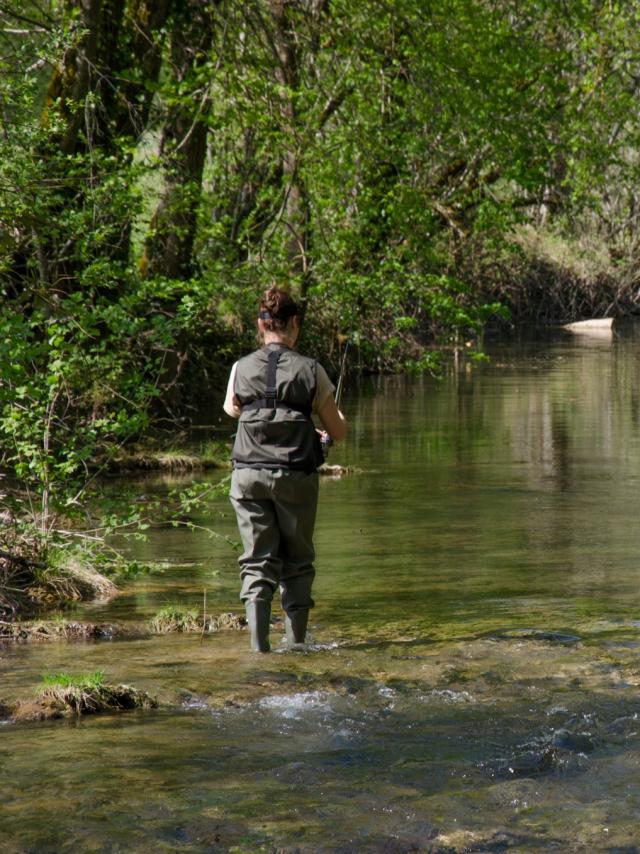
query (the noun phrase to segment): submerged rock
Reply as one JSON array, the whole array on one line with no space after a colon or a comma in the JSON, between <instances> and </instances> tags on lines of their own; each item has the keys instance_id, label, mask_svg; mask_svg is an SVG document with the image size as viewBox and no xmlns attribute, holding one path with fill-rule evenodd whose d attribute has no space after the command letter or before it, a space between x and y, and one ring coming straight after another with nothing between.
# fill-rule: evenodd
<instances>
[{"instance_id":1,"label":"submerged rock","mask_svg":"<svg viewBox=\"0 0 640 854\"><path fill-rule=\"evenodd\" d=\"M573 644L581 641L580 636L568 632L564 632L531 628L516 628L490 633L489 637L501 640L522 640L543 641L560 644Z\"/></svg>"},{"instance_id":2,"label":"submerged rock","mask_svg":"<svg viewBox=\"0 0 640 854\"><path fill-rule=\"evenodd\" d=\"M640 716L636 713L631 715L618 718L609 724L606 729L606 734L614 741L625 741L632 738L637 737L640 732Z\"/></svg>"},{"instance_id":3,"label":"submerged rock","mask_svg":"<svg viewBox=\"0 0 640 854\"><path fill-rule=\"evenodd\" d=\"M492 776L509 777L522 777L533 776L550 772L567 773L580 768L587 755L595 750L598 740L593 731L584 728L587 724L595 722L587 718L574 718L566 727L556 729L545 735L518 745L508 757L488 762L481 766L491 772Z\"/></svg>"},{"instance_id":4,"label":"submerged rock","mask_svg":"<svg viewBox=\"0 0 640 854\"><path fill-rule=\"evenodd\" d=\"M594 736L588 732L572 732L567 729L559 729L553 733L551 740L551 746L556 747L578 753L591 753L595 748Z\"/></svg>"},{"instance_id":5,"label":"submerged rock","mask_svg":"<svg viewBox=\"0 0 640 854\"><path fill-rule=\"evenodd\" d=\"M585 755L581 753L576 753L551 746L540 749L535 749L518 752L507 758L487 763L483 766L493 777L512 778L529 777L553 773L558 774L568 774L581 769L586 761Z\"/></svg>"},{"instance_id":6,"label":"submerged rock","mask_svg":"<svg viewBox=\"0 0 640 854\"><path fill-rule=\"evenodd\" d=\"M209 707L206 699L189 691L182 691L180 694L180 703L183 708L190 710L201 710L206 709Z\"/></svg>"},{"instance_id":7,"label":"submerged rock","mask_svg":"<svg viewBox=\"0 0 640 854\"><path fill-rule=\"evenodd\" d=\"M515 833L502 830L498 830L489 835L479 833L471 831L457 831L440 834L436 840L436 844L428 848L429 854L480 854L480 852L494 852L539 850L549 841L547 836L523 833ZM565 850L560 847L556 848L553 839L554 850Z\"/></svg>"}]
</instances>

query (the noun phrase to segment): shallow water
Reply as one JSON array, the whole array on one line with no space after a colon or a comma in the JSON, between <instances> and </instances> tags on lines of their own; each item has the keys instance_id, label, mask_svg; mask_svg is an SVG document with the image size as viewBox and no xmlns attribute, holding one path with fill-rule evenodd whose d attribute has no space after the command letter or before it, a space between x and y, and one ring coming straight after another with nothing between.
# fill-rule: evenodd
<instances>
[{"instance_id":1,"label":"shallow water","mask_svg":"<svg viewBox=\"0 0 640 854\"><path fill-rule=\"evenodd\" d=\"M503 851L640 851L640 558L640 527L636 521L640 475L640 333L629 328L610 343L561 335L533 343L493 348L491 363L446 380L384 378L364 383L344 399L353 434L348 448L332 450L332 461L359 466L360 474L323 482L317 532L318 566L311 643L306 652L285 652L274 630L276 654L259 657L248 652L246 633L21 646L0 648L0 697L29 697L43 672L104 670L110 681L125 681L156 694L165 705L159 712L0 728L0 851L257 851L308 852ZM163 571L127 584L122 596L107 605L85 604L76 616L125 622L145 620L166 603L200 606L205 586L209 612L238 610L235 554L225 540L169 527L130 548ZM235 540L235 522L222 498L192 520ZM140 492L169 489L166 477L137 482Z\"/></svg>"}]
</instances>

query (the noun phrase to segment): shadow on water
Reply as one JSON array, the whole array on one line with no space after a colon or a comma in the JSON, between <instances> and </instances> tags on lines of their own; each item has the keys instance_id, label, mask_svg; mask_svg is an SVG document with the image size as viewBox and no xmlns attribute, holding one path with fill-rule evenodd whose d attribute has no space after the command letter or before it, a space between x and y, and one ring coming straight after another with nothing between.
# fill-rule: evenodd
<instances>
[{"instance_id":1,"label":"shadow on water","mask_svg":"<svg viewBox=\"0 0 640 854\"><path fill-rule=\"evenodd\" d=\"M438 384L427 378L378 378L365 383L344 402L353 427L350 447L332 450L336 462L360 467L363 474L323 483L317 535L318 574L309 648L286 653L274 628L274 655L257 658L249 653L244 632L223 632L200 639L189 635L0 648L0 698L27 697L43 672L104 670L110 677L158 695L164 707L156 713L49 724L0 726L0 851L56 851L314 852L637 851L637 817L640 813L640 583L640 530L633 517L640 480L640 339L634 330L597 346L565 336L495 348L489 365ZM128 582L122 596L110 605L79 608L79 617L140 623L168 602L199 607L205 586L211 612L238 611L235 555L225 541L182 530L163 529L131 547L134 558L156 563L158 574ZM224 536L235 538L235 523L224 500L216 500L196 523L211 523ZM141 489L162 491L167 485L147 479Z\"/></svg>"}]
</instances>

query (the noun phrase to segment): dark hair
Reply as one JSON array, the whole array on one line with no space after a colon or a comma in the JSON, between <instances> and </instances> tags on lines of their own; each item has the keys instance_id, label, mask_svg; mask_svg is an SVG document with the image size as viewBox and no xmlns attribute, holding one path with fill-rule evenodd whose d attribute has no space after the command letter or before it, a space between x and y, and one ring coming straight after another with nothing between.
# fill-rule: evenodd
<instances>
[{"instance_id":1,"label":"dark hair","mask_svg":"<svg viewBox=\"0 0 640 854\"><path fill-rule=\"evenodd\" d=\"M266 290L260 302L259 316L264 322L265 329L269 331L279 331L285 329L291 317L299 314L298 306L289 293L280 289L275 285Z\"/></svg>"}]
</instances>

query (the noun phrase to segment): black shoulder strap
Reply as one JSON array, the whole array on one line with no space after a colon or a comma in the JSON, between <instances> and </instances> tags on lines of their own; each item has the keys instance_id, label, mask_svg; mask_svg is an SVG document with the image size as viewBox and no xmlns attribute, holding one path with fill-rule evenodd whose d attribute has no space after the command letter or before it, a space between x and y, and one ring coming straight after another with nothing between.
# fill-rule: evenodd
<instances>
[{"instance_id":1,"label":"black shoulder strap","mask_svg":"<svg viewBox=\"0 0 640 854\"><path fill-rule=\"evenodd\" d=\"M283 351L280 349L273 349L268 351L268 359L265 398L267 407L272 408L276 408L277 392L277 366Z\"/></svg>"},{"instance_id":2,"label":"black shoulder strap","mask_svg":"<svg viewBox=\"0 0 640 854\"><path fill-rule=\"evenodd\" d=\"M301 407L282 401L277 400L277 366L281 356L284 351L281 349L270 349L267 354L268 360L267 367L266 388L264 398L252 401L242 406L242 412L246 411L264 408L281 409L288 409L300 412L308 418L311 418L311 407Z\"/></svg>"}]
</instances>

